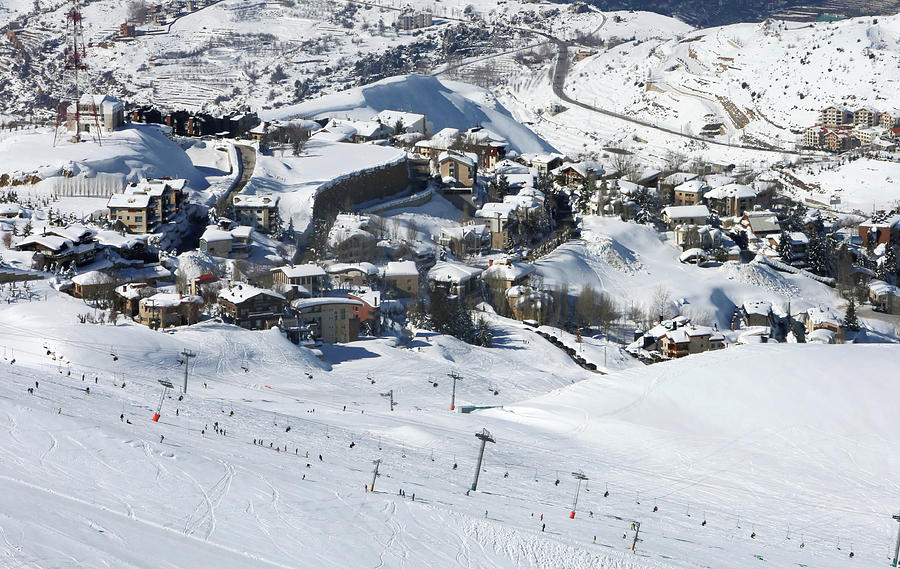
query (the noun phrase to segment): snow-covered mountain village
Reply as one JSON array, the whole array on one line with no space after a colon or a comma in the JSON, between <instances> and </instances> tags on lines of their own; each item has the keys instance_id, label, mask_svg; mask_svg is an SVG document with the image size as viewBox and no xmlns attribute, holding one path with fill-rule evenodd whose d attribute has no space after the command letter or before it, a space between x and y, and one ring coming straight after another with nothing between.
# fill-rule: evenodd
<instances>
[{"instance_id":1,"label":"snow-covered mountain village","mask_svg":"<svg viewBox=\"0 0 900 569\"><path fill-rule=\"evenodd\" d=\"M397 0L1 0L0 13L0 568L446 567L495 568L897 567L900 542L897 434L900 418L889 406L900 394L900 4L894 0L593 2Z\"/></svg>"}]
</instances>

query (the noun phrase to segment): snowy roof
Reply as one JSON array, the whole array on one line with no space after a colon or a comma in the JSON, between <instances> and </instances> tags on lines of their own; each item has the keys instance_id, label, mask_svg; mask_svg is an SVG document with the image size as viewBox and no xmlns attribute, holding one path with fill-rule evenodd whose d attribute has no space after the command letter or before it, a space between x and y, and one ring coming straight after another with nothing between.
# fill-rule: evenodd
<instances>
[{"instance_id":1,"label":"snowy roof","mask_svg":"<svg viewBox=\"0 0 900 569\"><path fill-rule=\"evenodd\" d=\"M56 235L73 241L79 241L90 238L97 234L96 230L87 227L79 223L75 223L64 227L55 227L47 229L47 234Z\"/></svg>"},{"instance_id":2,"label":"snowy roof","mask_svg":"<svg viewBox=\"0 0 900 569\"><path fill-rule=\"evenodd\" d=\"M704 205L696 205L694 206L669 206L663 209L662 213L670 219L705 218L709 216L708 208Z\"/></svg>"},{"instance_id":3,"label":"snowy roof","mask_svg":"<svg viewBox=\"0 0 900 569\"><path fill-rule=\"evenodd\" d=\"M384 110L375 115L381 122L392 126L396 124L398 120L402 122L403 126L407 127L417 122L426 118L425 115L415 113L391 110Z\"/></svg>"},{"instance_id":4,"label":"snowy roof","mask_svg":"<svg viewBox=\"0 0 900 569\"><path fill-rule=\"evenodd\" d=\"M688 343L690 340L689 336L683 327L675 330L665 332L661 337L665 337L676 343L682 344L683 343Z\"/></svg>"},{"instance_id":5,"label":"snowy roof","mask_svg":"<svg viewBox=\"0 0 900 569\"><path fill-rule=\"evenodd\" d=\"M807 343L820 343L831 344L835 343L835 335L834 331L822 328L819 328L806 335L806 339Z\"/></svg>"},{"instance_id":6,"label":"snowy roof","mask_svg":"<svg viewBox=\"0 0 900 569\"><path fill-rule=\"evenodd\" d=\"M819 307L808 308L807 313L810 321L815 325L820 325L827 324L835 326L839 326L840 320L836 313L831 308L823 306L817 306Z\"/></svg>"},{"instance_id":7,"label":"snowy roof","mask_svg":"<svg viewBox=\"0 0 900 569\"><path fill-rule=\"evenodd\" d=\"M186 303L202 304L203 300L201 296L187 295L183 295L175 293L158 293L149 297L141 299L140 304L143 306L150 306L159 308L166 307L176 307Z\"/></svg>"},{"instance_id":8,"label":"snowy roof","mask_svg":"<svg viewBox=\"0 0 900 569\"><path fill-rule=\"evenodd\" d=\"M731 183L717 187L706 193L706 197L712 199L739 198L749 198L757 196L757 191L752 187L747 185L732 183Z\"/></svg>"},{"instance_id":9,"label":"snowy roof","mask_svg":"<svg viewBox=\"0 0 900 569\"><path fill-rule=\"evenodd\" d=\"M712 188L714 188L733 183L735 182L735 178L727 175L721 174L712 174L704 177L706 184Z\"/></svg>"},{"instance_id":10,"label":"snowy roof","mask_svg":"<svg viewBox=\"0 0 900 569\"><path fill-rule=\"evenodd\" d=\"M533 273L536 269L533 264L520 262L512 262L510 263L495 263L482 272L482 278L492 278L512 281L516 281Z\"/></svg>"},{"instance_id":11,"label":"snowy roof","mask_svg":"<svg viewBox=\"0 0 900 569\"><path fill-rule=\"evenodd\" d=\"M871 280L868 285L870 292L878 296L887 295L900 296L900 288L881 280Z\"/></svg>"},{"instance_id":12,"label":"snowy roof","mask_svg":"<svg viewBox=\"0 0 900 569\"><path fill-rule=\"evenodd\" d=\"M744 302L742 306L745 313L750 314L755 314L768 316L772 310L772 306L770 302L765 300L757 300L751 301Z\"/></svg>"},{"instance_id":13,"label":"snowy roof","mask_svg":"<svg viewBox=\"0 0 900 569\"><path fill-rule=\"evenodd\" d=\"M517 205L509 202L500 203L494 202L484 203L481 209L477 210L474 216L475 218L490 219L500 218L507 219L512 218L514 213L517 208Z\"/></svg>"},{"instance_id":14,"label":"snowy roof","mask_svg":"<svg viewBox=\"0 0 900 569\"><path fill-rule=\"evenodd\" d=\"M72 278L72 282L79 285L84 286L106 284L111 284L115 282L115 278L109 274L98 271L90 271L75 276Z\"/></svg>"},{"instance_id":15,"label":"snowy roof","mask_svg":"<svg viewBox=\"0 0 900 569\"><path fill-rule=\"evenodd\" d=\"M121 102L105 94L90 94L86 93L81 95L79 102L81 105L85 105L93 103L95 105L99 108L101 108L105 105L114 107L123 105Z\"/></svg>"},{"instance_id":16,"label":"snowy roof","mask_svg":"<svg viewBox=\"0 0 900 569\"><path fill-rule=\"evenodd\" d=\"M445 227L441 228L441 237L445 236L451 239L464 239L470 235L483 236L490 233L486 225L474 224L476 225L468 225L453 227Z\"/></svg>"},{"instance_id":17,"label":"snowy roof","mask_svg":"<svg viewBox=\"0 0 900 569\"><path fill-rule=\"evenodd\" d=\"M799 232L791 232L789 234L792 244L808 244L809 240L805 233Z\"/></svg>"},{"instance_id":18,"label":"snowy roof","mask_svg":"<svg viewBox=\"0 0 900 569\"><path fill-rule=\"evenodd\" d=\"M232 241L233 237L230 231L221 230L216 225L209 225L199 239L207 243L228 241Z\"/></svg>"},{"instance_id":19,"label":"snowy roof","mask_svg":"<svg viewBox=\"0 0 900 569\"><path fill-rule=\"evenodd\" d=\"M356 135L367 138L383 134L393 134L393 127L378 121L362 121L339 119L333 119L325 128L330 131L338 130L343 133L349 134L351 128L353 132L350 136Z\"/></svg>"},{"instance_id":20,"label":"snowy roof","mask_svg":"<svg viewBox=\"0 0 900 569\"><path fill-rule=\"evenodd\" d=\"M141 292L144 291L155 291L155 288L149 286L145 283L128 283L116 288L115 291L118 295L124 298L129 299L141 298L143 296L147 296Z\"/></svg>"},{"instance_id":21,"label":"snowy roof","mask_svg":"<svg viewBox=\"0 0 900 569\"><path fill-rule=\"evenodd\" d=\"M704 249L700 248L692 248L685 251L678 257L681 262L687 262L694 258L707 259L708 255Z\"/></svg>"},{"instance_id":22,"label":"snowy roof","mask_svg":"<svg viewBox=\"0 0 900 569\"><path fill-rule=\"evenodd\" d=\"M387 263L384 273L386 277L418 276L418 270L414 261L393 261Z\"/></svg>"},{"instance_id":23,"label":"snowy roof","mask_svg":"<svg viewBox=\"0 0 900 569\"><path fill-rule=\"evenodd\" d=\"M751 230L755 232L774 232L780 230L780 224L775 214L769 213L766 215L748 215Z\"/></svg>"},{"instance_id":24,"label":"snowy roof","mask_svg":"<svg viewBox=\"0 0 900 569\"><path fill-rule=\"evenodd\" d=\"M674 191L698 193L701 192L708 187L704 181L697 179L691 179L674 187Z\"/></svg>"},{"instance_id":25,"label":"snowy roof","mask_svg":"<svg viewBox=\"0 0 900 569\"><path fill-rule=\"evenodd\" d=\"M335 297L320 297L316 298L295 299L291 304L292 307L298 310L315 306L341 304L346 305L353 305L360 306L364 305L361 301L347 298Z\"/></svg>"},{"instance_id":26,"label":"snowy roof","mask_svg":"<svg viewBox=\"0 0 900 569\"><path fill-rule=\"evenodd\" d=\"M483 127L474 127L466 131L466 138L472 143L481 145L504 146L508 145L508 141L503 137L496 133Z\"/></svg>"},{"instance_id":27,"label":"snowy roof","mask_svg":"<svg viewBox=\"0 0 900 569\"><path fill-rule=\"evenodd\" d=\"M73 246L72 241L63 237L52 235L32 235L20 241L17 245L18 248L33 244L39 245L49 250L56 251L68 246L69 247Z\"/></svg>"},{"instance_id":28,"label":"snowy roof","mask_svg":"<svg viewBox=\"0 0 900 569\"><path fill-rule=\"evenodd\" d=\"M278 203L278 198L274 196L266 194L253 195L243 194L239 194L233 197L233 203L236 207L259 208L276 208Z\"/></svg>"},{"instance_id":29,"label":"snowy roof","mask_svg":"<svg viewBox=\"0 0 900 569\"><path fill-rule=\"evenodd\" d=\"M167 269L164 266L157 264L120 270L118 274L120 282L144 282L150 280L157 280L168 279L172 277L172 272Z\"/></svg>"},{"instance_id":30,"label":"snowy roof","mask_svg":"<svg viewBox=\"0 0 900 569\"><path fill-rule=\"evenodd\" d=\"M496 164L495 169L498 179L500 175L521 174L526 174L530 173L537 174L537 170L508 159L504 159Z\"/></svg>"},{"instance_id":31,"label":"snowy roof","mask_svg":"<svg viewBox=\"0 0 900 569\"><path fill-rule=\"evenodd\" d=\"M571 169L582 177L587 177L589 172L594 172L598 177L604 175L605 171L603 165L595 161L582 161L575 163L565 164L554 171L556 173L563 173Z\"/></svg>"},{"instance_id":32,"label":"snowy roof","mask_svg":"<svg viewBox=\"0 0 900 569\"><path fill-rule=\"evenodd\" d=\"M271 270L274 271L281 271L289 278L314 277L320 277L325 276L326 273L324 269L312 263L310 263L292 266L282 266Z\"/></svg>"},{"instance_id":33,"label":"snowy roof","mask_svg":"<svg viewBox=\"0 0 900 569\"><path fill-rule=\"evenodd\" d=\"M639 192L646 189L646 188L635 183L624 179L618 179L617 182L617 190L621 193L627 195L631 195Z\"/></svg>"},{"instance_id":34,"label":"snowy roof","mask_svg":"<svg viewBox=\"0 0 900 569\"><path fill-rule=\"evenodd\" d=\"M21 211L21 207L17 204L13 203L7 203L3 204L0 204L0 215L16 215Z\"/></svg>"},{"instance_id":35,"label":"snowy roof","mask_svg":"<svg viewBox=\"0 0 900 569\"><path fill-rule=\"evenodd\" d=\"M265 295L280 300L285 300L285 297L271 290L256 287L243 283L236 283L230 287L220 290L218 296L221 299L237 304L244 302L259 295Z\"/></svg>"},{"instance_id":36,"label":"snowy roof","mask_svg":"<svg viewBox=\"0 0 900 569\"><path fill-rule=\"evenodd\" d=\"M481 274L483 270L458 263L446 262L438 262L428 273L428 280L440 282L465 282Z\"/></svg>"},{"instance_id":37,"label":"snowy roof","mask_svg":"<svg viewBox=\"0 0 900 569\"><path fill-rule=\"evenodd\" d=\"M231 230L231 234L234 238L239 239L245 240L250 238L254 229L250 226L242 225L238 226Z\"/></svg>"},{"instance_id":38,"label":"snowy roof","mask_svg":"<svg viewBox=\"0 0 900 569\"><path fill-rule=\"evenodd\" d=\"M508 173L504 175L511 186L524 186L531 187L534 183L534 175L529 172L525 173Z\"/></svg>"},{"instance_id":39,"label":"snowy roof","mask_svg":"<svg viewBox=\"0 0 900 569\"><path fill-rule=\"evenodd\" d=\"M325 271L330 274L334 274L351 271L358 271L368 275L373 275L378 273L378 269L374 264L367 262L361 262L357 263L334 263L328 266Z\"/></svg>"},{"instance_id":40,"label":"snowy roof","mask_svg":"<svg viewBox=\"0 0 900 569\"><path fill-rule=\"evenodd\" d=\"M134 192L132 193L115 193L110 196L107 205L108 208L148 208L151 197L148 193L140 192Z\"/></svg>"},{"instance_id":41,"label":"snowy roof","mask_svg":"<svg viewBox=\"0 0 900 569\"><path fill-rule=\"evenodd\" d=\"M661 180L661 184L674 186L678 186L698 178L697 174L686 172L676 172L665 177Z\"/></svg>"},{"instance_id":42,"label":"snowy roof","mask_svg":"<svg viewBox=\"0 0 900 569\"><path fill-rule=\"evenodd\" d=\"M474 168L478 159L477 154L466 152L444 151L439 156L438 161L441 163L451 160L465 164L470 168Z\"/></svg>"}]
</instances>

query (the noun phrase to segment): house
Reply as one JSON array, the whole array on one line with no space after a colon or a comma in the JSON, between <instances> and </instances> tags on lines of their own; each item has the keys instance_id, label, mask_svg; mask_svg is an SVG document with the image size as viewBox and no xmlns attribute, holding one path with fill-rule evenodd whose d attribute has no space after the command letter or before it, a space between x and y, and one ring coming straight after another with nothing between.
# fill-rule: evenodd
<instances>
[{"instance_id":1,"label":"house","mask_svg":"<svg viewBox=\"0 0 900 569\"><path fill-rule=\"evenodd\" d=\"M825 137L830 131L830 130L820 125L816 125L805 129L803 133L802 146L805 148L823 148L826 143Z\"/></svg>"},{"instance_id":2,"label":"house","mask_svg":"<svg viewBox=\"0 0 900 569\"><path fill-rule=\"evenodd\" d=\"M201 296L187 295L172 293L158 293L151 296L140 299L139 304L138 322L152 328L156 329L195 324L199 319L199 308L203 302Z\"/></svg>"},{"instance_id":3,"label":"house","mask_svg":"<svg viewBox=\"0 0 900 569\"><path fill-rule=\"evenodd\" d=\"M136 34L136 29L134 23L126 22L120 24L119 32L119 36L123 38L134 38Z\"/></svg>"},{"instance_id":4,"label":"house","mask_svg":"<svg viewBox=\"0 0 900 569\"><path fill-rule=\"evenodd\" d=\"M838 315L831 309L823 306L811 308L807 310L806 330L807 334L811 334L817 330L826 330L830 332L834 335L834 341L830 343L843 343L844 335Z\"/></svg>"},{"instance_id":5,"label":"house","mask_svg":"<svg viewBox=\"0 0 900 569\"><path fill-rule=\"evenodd\" d=\"M536 270L535 266L529 263L521 262L513 262L508 259L496 262L491 262L489 267L482 272L481 277L488 285L495 289L499 289L505 291L512 287L526 284L529 278Z\"/></svg>"},{"instance_id":6,"label":"house","mask_svg":"<svg viewBox=\"0 0 900 569\"><path fill-rule=\"evenodd\" d=\"M368 232L370 217L356 214L338 214L328 234L327 243L330 252L338 261L351 263L371 260L375 254L377 240L374 235Z\"/></svg>"},{"instance_id":7,"label":"house","mask_svg":"<svg viewBox=\"0 0 900 569\"><path fill-rule=\"evenodd\" d=\"M16 249L23 251L34 251L33 264L37 267L45 268L54 263L58 266L74 264L78 266L90 263L94 260L97 246L95 239L96 232L88 229L79 224L74 224L65 228L49 228L41 235L32 235L23 239L16 245Z\"/></svg>"},{"instance_id":8,"label":"house","mask_svg":"<svg viewBox=\"0 0 900 569\"><path fill-rule=\"evenodd\" d=\"M119 269L116 274L118 284L137 283L145 283L151 286L155 286L161 282L169 282L173 281L173 273L159 263L152 263L148 264L142 264Z\"/></svg>"},{"instance_id":9,"label":"house","mask_svg":"<svg viewBox=\"0 0 900 569\"><path fill-rule=\"evenodd\" d=\"M191 279L189 288L190 294L205 297L211 293L217 293L219 288L221 288L218 277L213 274L202 274Z\"/></svg>"},{"instance_id":10,"label":"house","mask_svg":"<svg viewBox=\"0 0 900 569\"><path fill-rule=\"evenodd\" d=\"M790 240L790 244L789 259L782 259L786 262L793 266L804 266L807 258L807 249L809 241L808 237L803 232L789 232L787 235ZM781 247L780 243L783 235L779 233L773 233L767 237L770 246L778 252Z\"/></svg>"},{"instance_id":11,"label":"house","mask_svg":"<svg viewBox=\"0 0 900 569\"><path fill-rule=\"evenodd\" d=\"M714 123L708 123L701 127L699 135L703 136L708 136L710 137L727 134L727 129L724 123L718 122Z\"/></svg>"},{"instance_id":12,"label":"house","mask_svg":"<svg viewBox=\"0 0 900 569\"><path fill-rule=\"evenodd\" d=\"M343 122L330 121L325 127L315 132L311 137L313 139L335 142L343 142L350 143L354 142L357 134L356 128Z\"/></svg>"},{"instance_id":13,"label":"house","mask_svg":"<svg viewBox=\"0 0 900 569\"><path fill-rule=\"evenodd\" d=\"M326 280L326 271L318 265L311 263L279 267L271 270L276 289L282 292L287 296L293 298L307 296L320 296L325 288Z\"/></svg>"},{"instance_id":14,"label":"house","mask_svg":"<svg viewBox=\"0 0 900 569\"><path fill-rule=\"evenodd\" d=\"M109 222L115 225L120 225L132 233L146 233L154 231L158 225L173 221L180 210L183 199L183 190L187 180L152 180L144 179L139 182L129 184L122 193L113 193L107 203Z\"/></svg>"},{"instance_id":15,"label":"house","mask_svg":"<svg viewBox=\"0 0 900 569\"><path fill-rule=\"evenodd\" d=\"M441 289L445 291L448 296L458 296L463 297L480 292L477 277L482 273L481 269L458 263L442 261L437 263L428 271L427 279L431 290Z\"/></svg>"},{"instance_id":16,"label":"house","mask_svg":"<svg viewBox=\"0 0 900 569\"><path fill-rule=\"evenodd\" d=\"M670 230L676 226L681 224L702 225L706 225L709 215L709 211L705 205L695 205L693 206L669 206L663 209L662 214L663 220L667 225Z\"/></svg>"},{"instance_id":17,"label":"house","mask_svg":"<svg viewBox=\"0 0 900 569\"><path fill-rule=\"evenodd\" d=\"M406 9L397 16L394 26L398 29L407 31L431 26L433 22L433 18L431 13L426 11L414 11L410 9Z\"/></svg>"},{"instance_id":18,"label":"house","mask_svg":"<svg viewBox=\"0 0 900 569\"><path fill-rule=\"evenodd\" d=\"M820 112L820 124L830 128L837 128L853 124L853 113L845 107L841 106L831 106L824 109Z\"/></svg>"},{"instance_id":19,"label":"house","mask_svg":"<svg viewBox=\"0 0 900 569\"><path fill-rule=\"evenodd\" d=\"M252 286L245 283L235 283L219 291L218 298L218 303L226 320L238 326L249 329L267 329L277 325L283 314L286 304L286 300L284 296L273 291Z\"/></svg>"},{"instance_id":20,"label":"house","mask_svg":"<svg viewBox=\"0 0 900 569\"><path fill-rule=\"evenodd\" d=\"M869 297L874 309L890 314L896 314L900 313L900 287L889 284L881 280L873 280L868 283Z\"/></svg>"},{"instance_id":21,"label":"house","mask_svg":"<svg viewBox=\"0 0 900 569\"><path fill-rule=\"evenodd\" d=\"M352 306L353 313L353 317L359 320L360 331L368 335L376 335L380 334L381 314L381 291L369 289L347 292L347 298L358 301L362 304Z\"/></svg>"},{"instance_id":22,"label":"house","mask_svg":"<svg viewBox=\"0 0 900 569\"><path fill-rule=\"evenodd\" d=\"M113 299L116 280L112 275L99 271L94 270L74 276L72 279L73 287L73 297L94 300L106 298Z\"/></svg>"},{"instance_id":23,"label":"house","mask_svg":"<svg viewBox=\"0 0 900 569\"><path fill-rule=\"evenodd\" d=\"M239 224L248 226L263 233L268 233L274 228L278 221L278 210L279 198L265 194L254 195L240 194L234 196L232 202L235 219Z\"/></svg>"},{"instance_id":24,"label":"house","mask_svg":"<svg viewBox=\"0 0 900 569\"><path fill-rule=\"evenodd\" d=\"M385 289L393 291L403 296L417 296L419 287L419 273L414 261L390 261L386 266L384 270Z\"/></svg>"},{"instance_id":25,"label":"house","mask_svg":"<svg viewBox=\"0 0 900 569\"><path fill-rule=\"evenodd\" d=\"M327 297L294 300L291 304L292 310L297 317L299 326L307 331L307 337L317 342L328 343L345 343L358 340L360 324L358 309L364 304L360 301L349 298Z\"/></svg>"},{"instance_id":26,"label":"house","mask_svg":"<svg viewBox=\"0 0 900 569\"><path fill-rule=\"evenodd\" d=\"M869 219L861 223L858 228L858 232L864 246L875 246L884 243L890 243L893 247L900 243L900 214L892 212L888 213L878 212Z\"/></svg>"},{"instance_id":27,"label":"house","mask_svg":"<svg viewBox=\"0 0 900 569\"><path fill-rule=\"evenodd\" d=\"M829 150L836 152L840 152L854 148L857 144L849 131L843 130L836 130L828 132L825 136L825 147Z\"/></svg>"},{"instance_id":28,"label":"house","mask_svg":"<svg viewBox=\"0 0 900 569\"><path fill-rule=\"evenodd\" d=\"M481 224L470 224L457 227L447 227L441 228L440 235L438 239L439 244L450 249L454 255L460 258L471 254L490 250L492 238L491 232L487 225Z\"/></svg>"},{"instance_id":29,"label":"house","mask_svg":"<svg viewBox=\"0 0 900 569\"><path fill-rule=\"evenodd\" d=\"M157 289L144 283L128 283L115 288L115 302L117 310L126 315L133 318L137 316L139 312L139 301L155 294Z\"/></svg>"},{"instance_id":30,"label":"house","mask_svg":"<svg viewBox=\"0 0 900 569\"><path fill-rule=\"evenodd\" d=\"M502 161L506 155L506 150L509 144L507 140L499 135L489 130L482 127L472 127L464 133L463 138L466 148L471 150L477 155L480 166L488 170L492 170L498 162Z\"/></svg>"},{"instance_id":31,"label":"house","mask_svg":"<svg viewBox=\"0 0 900 569\"><path fill-rule=\"evenodd\" d=\"M393 127L395 131L394 134L399 135L403 133L418 133L424 136L430 136L433 132L433 124L427 120L427 115L393 110L383 110L376 115L372 120L378 120L382 123Z\"/></svg>"},{"instance_id":32,"label":"house","mask_svg":"<svg viewBox=\"0 0 900 569\"><path fill-rule=\"evenodd\" d=\"M0 218L9 219L16 218L20 216L22 212L22 207L15 203L5 203L0 205Z\"/></svg>"},{"instance_id":33,"label":"house","mask_svg":"<svg viewBox=\"0 0 900 569\"><path fill-rule=\"evenodd\" d=\"M705 225L681 224L674 228L674 234L675 244L685 252L695 248L701 248L701 250L708 250L722 245L724 238L722 230ZM685 257L686 260L691 257Z\"/></svg>"},{"instance_id":34,"label":"house","mask_svg":"<svg viewBox=\"0 0 900 569\"><path fill-rule=\"evenodd\" d=\"M509 306L515 319L520 321L527 320L532 320L536 321L540 324L544 323L544 319L549 313L552 301L549 294L530 286L521 285L514 286L506 290L506 297Z\"/></svg>"},{"instance_id":35,"label":"house","mask_svg":"<svg viewBox=\"0 0 900 569\"><path fill-rule=\"evenodd\" d=\"M721 216L729 216L729 217L741 215L745 211L754 209L758 202L758 192L752 186L734 183L730 183L710 190L706 192L704 198L709 208L717 213Z\"/></svg>"},{"instance_id":36,"label":"house","mask_svg":"<svg viewBox=\"0 0 900 569\"><path fill-rule=\"evenodd\" d=\"M209 253L212 257L229 258L248 258L250 251L250 246L253 229L249 226L239 226L231 230L224 230L215 225L209 225L199 239L199 251Z\"/></svg>"},{"instance_id":37,"label":"house","mask_svg":"<svg viewBox=\"0 0 900 569\"><path fill-rule=\"evenodd\" d=\"M779 222L775 213L767 210L760 210L758 211L745 211L738 224L743 229L752 233L758 238L766 238L770 235L781 233L781 227Z\"/></svg>"},{"instance_id":38,"label":"house","mask_svg":"<svg viewBox=\"0 0 900 569\"><path fill-rule=\"evenodd\" d=\"M599 162L589 161L583 161L577 163L567 164L553 172L558 176L562 176L566 185L572 187L581 186L591 173L598 179L604 176L606 172L603 167Z\"/></svg>"},{"instance_id":39,"label":"house","mask_svg":"<svg viewBox=\"0 0 900 569\"><path fill-rule=\"evenodd\" d=\"M475 153L467 152L445 151L439 155L438 160L441 178L447 183L451 185L458 185L467 188L471 188L476 184L477 178L477 167L478 157Z\"/></svg>"},{"instance_id":40,"label":"house","mask_svg":"<svg viewBox=\"0 0 900 569\"><path fill-rule=\"evenodd\" d=\"M659 180L659 190L671 190L685 183L699 178L699 174L688 172L674 172L664 177Z\"/></svg>"},{"instance_id":41,"label":"house","mask_svg":"<svg viewBox=\"0 0 900 569\"><path fill-rule=\"evenodd\" d=\"M565 159L564 155L556 153L541 153L537 154L527 154L520 157L530 166L536 169L539 175L545 176L549 175L550 171L554 170L562 166Z\"/></svg>"},{"instance_id":42,"label":"house","mask_svg":"<svg viewBox=\"0 0 900 569\"><path fill-rule=\"evenodd\" d=\"M364 261L359 263L334 263L326 267L325 271L331 279L333 283L343 286L361 287L369 283L372 279L378 275L378 269L374 264Z\"/></svg>"},{"instance_id":43,"label":"house","mask_svg":"<svg viewBox=\"0 0 900 569\"><path fill-rule=\"evenodd\" d=\"M743 328L760 327L770 327L773 319L772 305L769 301L761 300L745 301L735 312L735 319L732 323L732 328L737 328L739 323Z\"/></svg>"},{"instance_id":44,"label":"house","mask_svg":"<svg viewBox=\"0 0 900 569\"><path fill-rule=\"evenodd\" d=\"M438 132L429 140L421 140L415 143L414 148L416 153L421 155L426 158L431 159L436 157L456 144L459 140L461 135L459 129L449 128L445 128Z\"/></svg>"},{"instance_id":45,"label":"house","mask_svg":"<svg viewBox=\"0 0 900 569\"><path fill-rule=\"evenodd\" d=\"M66 128L72 132L96 132L99 126L100 133L109 133L124 125L124 106L122 102L107 95L88 94L84 93L77 102L77 113L73 110L66 109Z\"/></svg>"},{"instance_id":46,"label":"house","mask_svg":"<svg viewBox=\"0 0 900 569\"><path fill-rule=\"evenodd\" d=\"M666 332L660 337L661 351L663 356L674 359L697 353L724 348L724 336L711 328L704 326L695 326L688 324Z\"/></svg>"},{"instance_id":47,"label":"house","mask_svg":"<svg viewBox=\"0 0 900 569\"><path fill-rule=\"evenodd\" d=\"M673 202L675 206L695 206L701 204L705 192L711 188L703 181L697 179L693 179L682 183L673 188Z\"/></svg>"},{"instance_id":48,"label":"house","mask_svg":"<svg viewBox=\"0 0 900 569\"><path fill-rule=\"evenodd\" d=\"M856 139L860 145L865 146L871 145L880 135L879 130L875 128L866 126L856 126L851 132L851 137Z\"/></svg>"}]
</instances>

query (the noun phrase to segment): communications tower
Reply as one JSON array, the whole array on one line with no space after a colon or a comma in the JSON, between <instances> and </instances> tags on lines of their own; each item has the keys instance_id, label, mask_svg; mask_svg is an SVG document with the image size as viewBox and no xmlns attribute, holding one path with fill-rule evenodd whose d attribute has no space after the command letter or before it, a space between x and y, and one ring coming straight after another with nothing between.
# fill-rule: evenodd
<instances>
[{"instance_id":1,"label":"communications tower","mask_svg":"<svg viewBox=\"0 0 900 569\"><path fill-rule=\"evenodd\" d=\"M85 61L86 50L84 45L83 32L83 17L79 7L79 0L71 0L72 6L66 14L66 45L64 52L62 77L64 86L71 79L74 96L74 113L69 111L70 103L64 98L59 101L57 108L56 130L54 140L55 147L61 126L66 131L71 123L74 127L75 133L72 141L78 141L81 132L90 132L92 125L94 129L94 139L101 144L101 133L100 124L96 103L92 97L85 101L81 101L81 91L79 79L79 72L86 72L87 68ZM87 114L87 121L83 120L83 114Z\"/></svg>"}]
</instances>

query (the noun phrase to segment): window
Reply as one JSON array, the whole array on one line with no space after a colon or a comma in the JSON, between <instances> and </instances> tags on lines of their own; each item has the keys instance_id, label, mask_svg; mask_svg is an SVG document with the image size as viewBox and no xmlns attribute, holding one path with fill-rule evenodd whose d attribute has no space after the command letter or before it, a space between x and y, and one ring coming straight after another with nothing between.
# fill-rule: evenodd
<instances>
[{"instance_id":1,"label":"window","mask_svg":"<svg viewBox=\"0 0 900 569\"><path fill-rule=\"evenodd\" d=\"M135 216L134 221L137 222L142 222L143 220L143 216Z\"/></svg>"}]
</instances>

